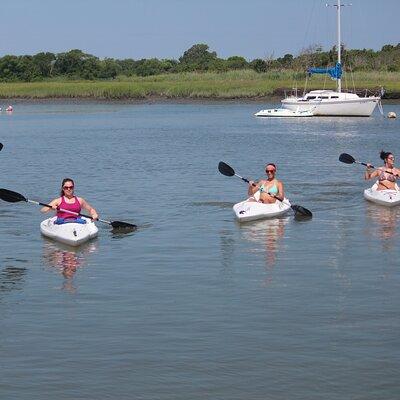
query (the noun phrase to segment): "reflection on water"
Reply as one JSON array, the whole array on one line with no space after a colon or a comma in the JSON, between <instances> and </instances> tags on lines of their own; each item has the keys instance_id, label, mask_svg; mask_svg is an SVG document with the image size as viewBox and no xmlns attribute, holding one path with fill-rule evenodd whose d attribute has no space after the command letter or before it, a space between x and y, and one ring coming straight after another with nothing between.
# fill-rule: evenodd
<instances>
[{"instance_id":1,"label":"reflection on water","mask_svg":"<svg viewBox=\"0 0 400 400\"><path fill-rule=\"evenodd\" d=\"M191 205L196 206L208 206L222 208L232 208L234 204L235 203L230 202L214 201L204 201L202 202L192 202Z\"/></svg>"},{"instance_id":2,"label":"reflection on water","mask_svg":"<svg viewBox=\"0 0 400 400\"><path fill-rule=\"evenodd\" d=\"M367 235L373 238L381 239L383 249L387 251L398 247L395 239L397 235L397 220L400 216L400 209L397 207L390 208L369 203L367 203L366 210L366 214L368 219L367 230Z\"/></svg>"},{"instance_id":3,"label":"reflection on water","mask_svg":"<svg viewBox=\"0 0 400 400\"><path fill-rule=\"evenodd\" d=\"M139 229L151 227L153 225L151 224L142 224L141 226L131 227L115 228L111 229L111 237L114 239L121 239L126 238L135 234Z\"/></svg>"},{"instance_id":4,"label":"reflection on water","mask_svg":"<svg viewBox=\"0 0 400 400\"><path fill-rule=\"evenodd\" d=\"M6 266L0 273L0 294L5 292L9 292L13 290L21 290L24 279L27 269L25 268L21 268L10 266Z\"/></svg>"},{"instance_id":5,"label":"reflection on water","mask_svg":"<svg viewBox=\"0 0 400 400\"><path fill-rule=\"evenodd\" d=\"M220 230L221 257L221 261L223 272L225 276L231 276L231 266L233 262L234 256L235 247L235 242L232 231L228 229Z\"/></svg>"},{"instance_id":6,"label":"reflection on water","mask_svg":"<svg viewBox=\"0 0 400 400\"><path fill-rule=\"evenodd\" d=\"M240 225L240 230L243 237L247 241L252 242L257 246L252 249L256 252L263 251L265 255L265 267L268 274L265 284L269 285L272 281L272 271L275 265L277 256L280 249L280 240L284 235L284 229L290 218L286 217L287 218L281 218L271 219L255 222Z\"/></svg>"},{"instance_id":7,"label":"reflection on water","mask_svg":"<svg viewBox=\"0 0 400 400\"><path fill-rule=\"evenodd\" d=\"M90 242L80 246L77 248L73 248L56 244L51 241L45 240L43 246L43 260L45 265L60 272L65 279L63 283L63 289L73 293L77 290L73 283L73 278L78 269L86 265L89 255L97 250L97 242Z\"/></svg>"}]
</instances>

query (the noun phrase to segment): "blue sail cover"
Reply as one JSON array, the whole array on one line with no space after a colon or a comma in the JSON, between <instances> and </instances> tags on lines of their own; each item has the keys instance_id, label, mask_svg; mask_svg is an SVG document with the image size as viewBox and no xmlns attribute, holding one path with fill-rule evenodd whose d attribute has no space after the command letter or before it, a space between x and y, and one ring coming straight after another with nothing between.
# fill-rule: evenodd
<instances>
[{"instance_id":1,"label":"blue sail cover","mask_svg":"<svg viewBox=\"0 0 400 400\"><path fill-rule=\"evenodd\" d=\"M340 79L342 75L342 67L340 63L335 63L337 64L333 67L329 68L309 68L307 71L310 77L313 74L329 74L332 79Z\"/></svg>"}]
</instances>

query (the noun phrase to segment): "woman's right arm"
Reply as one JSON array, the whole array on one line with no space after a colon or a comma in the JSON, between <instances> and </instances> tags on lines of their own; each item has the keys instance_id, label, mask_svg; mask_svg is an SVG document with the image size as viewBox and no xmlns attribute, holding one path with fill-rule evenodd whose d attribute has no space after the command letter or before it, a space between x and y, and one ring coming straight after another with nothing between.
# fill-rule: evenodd
<instances>
[{"instance_id":1,"label":"woman's right arm","mask_svg":"<svg viewBox=\"0 0 400 400\"><path fill-rule=\"evenodd\" d=\"M51 208L47 207L42 207L40 211L43 213L46 213L50 211L51 210L57 210L58 205L59 207L60 200L61 199L57 198L53 200L48 204L52 207Z\"/></svg>"},{"instance_id":2,"label":"woman's right arm","mask_svg":"<svg viewBox=\"0 0 400 400\"><path fill-rule=\"evenodd\" d=\"M259 190L259 184L258 186L257 182L251 181L249 181L248 191L248 195L251 196Z\"/></svg>"},{"instance_id":3,"label":"woman's right arm","mask_svg":"<svg viewBox=\"0 0 400 400\"><path fill-rule=\"evenodd\" d=\"M364 175L365 180L368 180L379 176L380 172L380 170L379 169L375 170L373 170L371 164L367 164L367 168Z\"/></svg>"}]
</instances>

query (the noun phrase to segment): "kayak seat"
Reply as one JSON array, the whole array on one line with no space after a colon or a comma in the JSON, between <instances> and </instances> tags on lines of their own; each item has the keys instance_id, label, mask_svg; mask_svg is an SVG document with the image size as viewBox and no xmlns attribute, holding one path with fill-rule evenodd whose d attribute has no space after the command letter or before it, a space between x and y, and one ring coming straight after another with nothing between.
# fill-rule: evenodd
<instances>
[{"instance_id":1,"label":"kayak seat","mask_svg":"<svg viewBox=\"0 0 400 400\"><path fill-rule=\"evenodd\" d=\"M79 218L67 218L69 219L61 218L57 218L54 222L54 224L59 225L60 225L68 223L73 223L86 224L86 220L83 219L78 217Z\"/></svg>"}]
</instances>

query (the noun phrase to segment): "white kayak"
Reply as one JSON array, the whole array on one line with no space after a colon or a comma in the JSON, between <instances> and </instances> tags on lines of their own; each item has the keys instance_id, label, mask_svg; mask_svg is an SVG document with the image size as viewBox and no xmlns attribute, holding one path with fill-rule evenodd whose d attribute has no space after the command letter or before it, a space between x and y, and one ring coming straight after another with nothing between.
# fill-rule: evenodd
<instances>
[{"instance_id":1,"label":"white kayak","mask_svg":"<svg viewBox=\"0 0 400 400\"><path fill-rule=\"evenodd\" d=\"M234 205L233 210L235 214L237 219L241 222L253 221L268 218L272 218L286 214L291 208L291 205L288 199L284 198L284 203L278 200L274 203L270 204L265 204L260 202L254 201L254 198L249 198L246 200L241 202Z\"/></svg>"},{"instance_id":2,"label":"white kayak","mask_svg":"<svg viewBox=\"0 0 400 400\"><path fill-rule=\"evenodd\" d=\"M58 217L52 217L41 222L40 227L41 232L44 236L65 244L72 246L78 246L97 236L98 232L98 228L92 220L83 217L81 218L87 222L85 224L69 222L59 225L54 223Z\"/></svg>"},{"instance_id":3,"label":"white kayak","mask_svg":"<svg viewBox=\"0 0 400 400\"><path fill-rule=\"evenodd\" d=\"M365 190L364 193L364 197L368 200L377 204L383 205L385 206L392 207L400 204L400 191L396 184L396 189L384 190L377 190L378 185L376 182L372 187Z\"/></svg>"}]
</instances>

